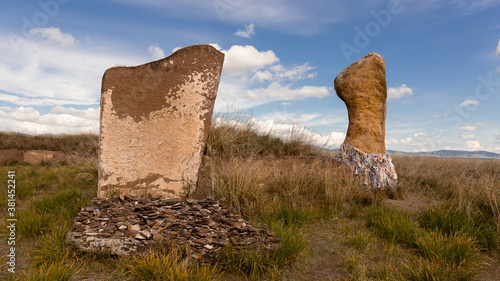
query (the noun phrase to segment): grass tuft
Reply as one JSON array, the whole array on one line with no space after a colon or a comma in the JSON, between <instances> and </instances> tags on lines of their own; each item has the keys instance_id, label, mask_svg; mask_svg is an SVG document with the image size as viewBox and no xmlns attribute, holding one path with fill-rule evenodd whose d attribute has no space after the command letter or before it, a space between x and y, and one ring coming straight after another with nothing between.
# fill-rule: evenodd
<instances>
[{"instance_id":1,"label":"grass tuft","mask_svg":"<svg viewBox=\"0 0 500 281\"><path fill-rule=\"evenodd\" d=\"M450 235L458 232L467 233L475 238L478 244L485 248L490 250L496 247L498 243L498 237L495 223L492 219L492 215L488 216L484 214L479 210L468 213L464 210L450 204L442 204L442 205L426 208L419 214L418 221L422 227L433 230L437 230L445 234Z\"/></svg>"},{"instance_id":2,"label":"grass tuft","mask_svg":"<svg viewBox=\"0 0 500 281\"><path fill-rule=\"evenodd\" d=\"M53 263L46 266L43 266L38 269L33 269L28 272L24 270L22 274L23 276L23 280L30 281L50 281L54 280L61 281L67 281L71 279L73 275L78 272L74 264L66 265Z\"/></svg>"},{"instance_id":3,"label":"grass tuft","mask_svg":"<svg viewBox=\"0 0 500 281\"><path fill-rule=\"evenodd\" d=\"M67 256L67 250L65 241L70 225L66 224L59 227L53 228L50 233L47 233L39 239L32 252L33 265L37 266L50 264L54 263L58 263L64 260Z\"/></svg>"},{"instance_id":4,"label":"grass tuft","mask_svg":"<svg viewBox=\"0 0 500 281\"><path fill-rule=\"evenodd\" d=\"M273 276L278 275L281 270L286 266L292 263L305 248L305 243L301 233L296 227L287 226L282 222L274 222L268 227L275 232L279 238L280 236L282 240L278 247L271 252L265 245L254 247L240 247L228 245L223 249L221 256L221 266L228 272L232 274L241 275L254 279L264 276Z\"/></svg>"},{"instance_id":5,"label":"grass tuft","mask_svg":"<svg viewBox=\"0 0 500 281\"><path fill-rule=\"evenodd\" d=\"M394 242L402 242L410 245L414 244L418 229L417 223L413 220L409 214L384 206L371 206L366 211L366 218L369 227L373 227L381 231L385 237Z\"/></svg>"},{"instance_id":6,"label":"grass tuft","mask_svg":"<svg viewBox=\"0 0 500 281\"><path fill-rule=\"evenodd\" d=\"M215 266L211 267L206 265L199 265L191 263L180 249L174 247L167 252L157 251L153 251L145 255L138 257L134 257L131 263L128 267L131 274L138 280L148 280L189 281L205 281L220 280L220 274Z\"/></svg>"},{"instance_id":7,"label":"grass tuft","mask_svg":"<svg viewBox=\"0 0 500 281\"><path fill-rule=\"evenodd\" d=\"M444 260L450 266L454 268L465 267L477 270L482 264L482 258L480 254L480 250L474 239L462 233L448 234L443 235L443 234L437 231L425 231L420 233L420 234L416 240L416 247L422 252L423 256L429 259Z\"/></svg>"}]
</instances>

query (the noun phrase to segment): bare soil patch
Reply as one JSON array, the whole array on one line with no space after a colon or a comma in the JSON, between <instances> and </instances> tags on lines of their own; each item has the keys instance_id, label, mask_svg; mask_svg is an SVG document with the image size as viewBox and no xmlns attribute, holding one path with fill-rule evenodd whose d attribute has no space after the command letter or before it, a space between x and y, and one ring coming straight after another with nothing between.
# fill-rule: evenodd
<instances>
[{"instance_id":1,"label":"bare soil patch","mask_svg":"<svg viewBox=\"0 0 500 281\"><path fill-rule=\"evenodd\" d=\"M415 213L421 210L427 206L432 206L430 205L438 204L439 201L421 194L413 193L407 193L404 199L386 199L385 201L388 205L397 209L403 211L411 213Z\"/></svg>"}]
</instances>

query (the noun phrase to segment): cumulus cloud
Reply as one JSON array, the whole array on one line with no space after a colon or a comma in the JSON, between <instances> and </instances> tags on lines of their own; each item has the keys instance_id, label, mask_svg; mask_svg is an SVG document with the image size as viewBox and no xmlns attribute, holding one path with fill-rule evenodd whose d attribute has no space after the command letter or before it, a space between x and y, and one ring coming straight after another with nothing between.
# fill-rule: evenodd
<instances>
[{"instance_id":1,"label":"cumulus cloud","mask_svg":"<svg viewBox=\"0 0 500 281\"><path fill-rule=\"evenodd\" d=\"M481 147L478 141L471 140L467 140L469 141L466 141L466 146L467 150L471 150L473 151L480 150L481 148Z\"/></svg>"},{"instance_id":2,"label":"cumulus cloud","mask_svg":"<svg viewBox=\"0 0 500 281\"><path fill-rule=\"evenodd\" d=\"M496 56L497 55L500 55L500 39L499 39L497 47L495 51Z\"/></svg>"},{"instance_id":3,"label":"cumulus cloud","mask_svg":"<svg viewBox=\"0 0 500 281\"><path fill-rule=\"evenodd\" d=\"M467 100L459 104L460 107L463 107L473 105L479 105L479 102L476 100Z\"/></svg>"},{"instance_id":4,"label":"cumulus cloud","mask_svg":"<svg viewBox=\"0 0 500 281\"><path fill-rule=\"evenodd\" d=\"M248 25L245 25L245 29L244 30L238 29L235 33L236 36L247 38L249 39L253 37L255 34L254 24L252 23Z\"/></svg>"},{"instance_id":5,"label":"cumulus cloud","mask_svg":"<svg viewBox=\"0 0 500 281\"><path fill-rule=\"evenodd\" d=\"M330 89L322 86L296 86L295 82L307 79L313 79L317 74L311 70L316 69L307 62L299 65L287 66L281 64L279 59L272 50L260 51L253 46L249 45L245 46L234 45L228 50L220 50L225 54L225 58L221 81L219 88L218 97L216 103L216 109L219 110L229 105L244 109L261 105L275 101L287 101L311 98L322 98L330 95Z\"/></svg>"},{"instance_id":6,"label":"cumulus cloud","mask_svg":"<svg viewBox=\"0 0 500 281\"><path fill-rule=\"evenodd\" d=\"M78 48L68 48L72 43L72 37L60 35L57 30L48 28L34 31L43 40L27 40L12 33L0 35L0 131L14 131L33 134L50 133L97 132L99 127L97 109L101 92L101 83L103 74L106 69L118 65L136 65L148 60L146 56L137 56L121 53L114 48L85 50L88 45ZM71 106L75 108L92 107L81 112L75 110L63 112L62 106ZM52 112L46 113L47 107L54 107ZM52 44L48 44L49 40L53 40Z\"/></svg>"},{"instance_id":7,"label":"cumulus cloud","mask_svg":"<svg viewBox=\"0 0 500 281\"><path fill-rule=\"evenodd\" d=\"M0 85L1 99L20 105L31 106L45 106L71 104L77 105L94 104L99 100L102 75L106 69L121 64L138 64L144 62L145 57L138 57L127 55L114 51L112 55L107 50L99 50L85 51L79 48L63 48L59 46L43 44L34 40L26 40L12 48L7 37L0 36Z\"/></svg>"},{"instance_id":8,"label":"cumulus cloud","mask_svg":"<svg viewBox=\"0 0 500 281\"><path fill-rule=\"evenodd\" d=\"M244 46L234 45L230 49L226 51L221 51L225 54L224 69L224 73L228 75L241 75L251 71L256 71L265 67L273 64L280 61L272 50L264 51L258 51L254 46L248 45Z\"/></svg>"},{"instance_id":9,"label":"cumulus cloud","mask_svg":"<svg viewBox=\"0 0 500 281\"><path fill-rule=\"evenodd\" d=\"M305 86L293 89L288 85L283 85L278 82L274 82L269 86L265 88L254 89L252 90L247 90L247 96L252 99L261 101L266 99L279 100L297 100L304 99L312 97L319 97L319 98L328 96L330 94L327 88L325 87L309 86Z\"/></svg>"},{"instance_id":10,"label":"cumulus cloud","mask_svg":"<svg viewBox=\"0 0 500 281\"><path fill-rule=\"evenodd\" d=\"M5 107L0 107L0 131L8 131L32 134L56 134L79 133L98 133L99 125L99 118L85 118L91 115L95 115L95 109L82 110L81 114L77 113L75 108L73 114L61 113L54 113L42 114L34 108L21 106L17 108Z\"/></svg>"},{"instance_id":11,"label":"cumulus cloud","mask_svg":"<svg viewBox=\"0 0 500 281\"><path fill-rule=\"evenodd\" d=\"M29 32L30 34L40 36L46 39L46 41L52 44L59 45L63 47L66 47L75 46L78 42L72 35L68 33L64 33L58 28L53 27L49 27L47 28L35 28L30 30Z\"/></svg>"},{"instance_id":12,"label":"cumulus cloud","mask_svg":"<svg viewBox=\"0 0 500 281\"><path fill-rule=\"evenodd\" d=\"M405 84L400 85L402 86L394 87L389 87L387 91L388 95L388 99L400 99L404 97L412 96L414 91Z\"/></svg>"},{"instance_id":13,"label":"cumulus cloud","mask_svg":"<svg viewBox=\"0 0 500 281\"><path fill-rule=\"evenodd\" d=\"M402 138L397 138L391 137L386 139L386 145L397 145L401 147L404 147L405 151L411 151L415 152L426 151L434 150L435 148L433 144L431 135L425 132L418 132L406 136Z\"/></svg>"},{"instance_id":14,"label":"cumulus cloud","mask_svg":"<svg viewBox=\"0 0 500 281\"><path fill-rule=\"evenodd\" d=\"M150 46L149 45L148 51L150 55L151 55L153 60L156 60L163 59L165 56L163 49L161 48L160 47L158 43L155 44Z\"/></svg>"},{"instance_id":15,"label":"cumulus cloud","mask_svg":"<svg viewBox=\"0 0 500 281\"><path fill-rule=\"evenodd\" d=\"M271 72L266 70L267 71L258 71L251 77L250 82L257 82L261 83L267 81L272 80L273 76L274 77L272 73Z\"/></svg>"},{"instance_id":16,"label":"cumulus cloud","mask_svg":"<svg viewBox=\"0 0 500 281\"><path fill-rule=\"evenodd\" d=\"M52 107L51 113L56 114L65 114L92 120L100 120L100 108L89 108L81 110L76 108L68 107L57 106L53 108Z\"/></svg>"}]
</instances>

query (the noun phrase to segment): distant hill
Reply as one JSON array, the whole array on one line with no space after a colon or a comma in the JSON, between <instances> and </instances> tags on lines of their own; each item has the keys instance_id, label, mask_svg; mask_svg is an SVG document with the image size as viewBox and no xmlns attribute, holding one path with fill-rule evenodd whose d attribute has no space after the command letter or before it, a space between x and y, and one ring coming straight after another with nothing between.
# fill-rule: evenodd
<instances>
[{"instance_id":1,"label":"distant hill","mask_svg":"<svg viewBox=\"0 0 500 281\"><path fill-rule=\"evenodd\" d=\"M486 151L472 151L450 150L443 150L428 152L421 152L413 153L390 150L389 151L390 154L399 154L416 155L429 156L442 157L465 158L491 159L493 158L500 159L500 154Z\"/></svg>"},{"instance_id":2,"label":"distant hill","mask_svg":"<svg viewBox=\"0 0 500 281\"><path fill-rule=\"evenodd\" d=\"M405 152L393 150L387 150L392 155L413 155L428 156L441 157L464 158L487 159L500 159L500 154L486 151L472 151L450 150L443 150L428 152ZM338 154L339 148L333 149L325 149Z\"/></svg>"}]
</instances>

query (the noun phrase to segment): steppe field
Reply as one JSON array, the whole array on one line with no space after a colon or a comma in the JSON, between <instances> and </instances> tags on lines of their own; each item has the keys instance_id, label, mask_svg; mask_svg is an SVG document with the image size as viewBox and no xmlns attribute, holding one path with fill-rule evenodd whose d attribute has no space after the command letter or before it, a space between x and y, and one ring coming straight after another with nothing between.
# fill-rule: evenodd
<instances>
[{"instance_id":1,"label":"steppe field","mask_svg":"<svg viewBox=\"0 0 500 281\"><path fill-rule=\"evenodd\" d=\"M286 142L269 135L258 135L254 129L222 125L212 128L204 155L202 169L203 179L198 190L187 191L186 196L224 198L255 227L270 227L283 241L273 252L256 249L228 248L221 252L220 262L216 264L200 264L190 259L186 249L175 247L155 250L142 256L120 257L83 253L65 244L65 237L77 213L96 195L98 135L30 136L11 133L0 133L0 149L43 150L67 152L68 159L61 163L45 161L38 165L16 162L0 164L1 249L0 280L309 280L500 280L500 255L499 244L500 222L500 161L409 156L392 156L400 179L395 191L370 192L344 167L334 159L335 155L314 147L299 135ZM8 271L11 231L9 227L9 198L15 201L16 222L15 233L15 274ZM7 191L7 183L15 173L15 197Z\"/></svg>"}]
</instances>

